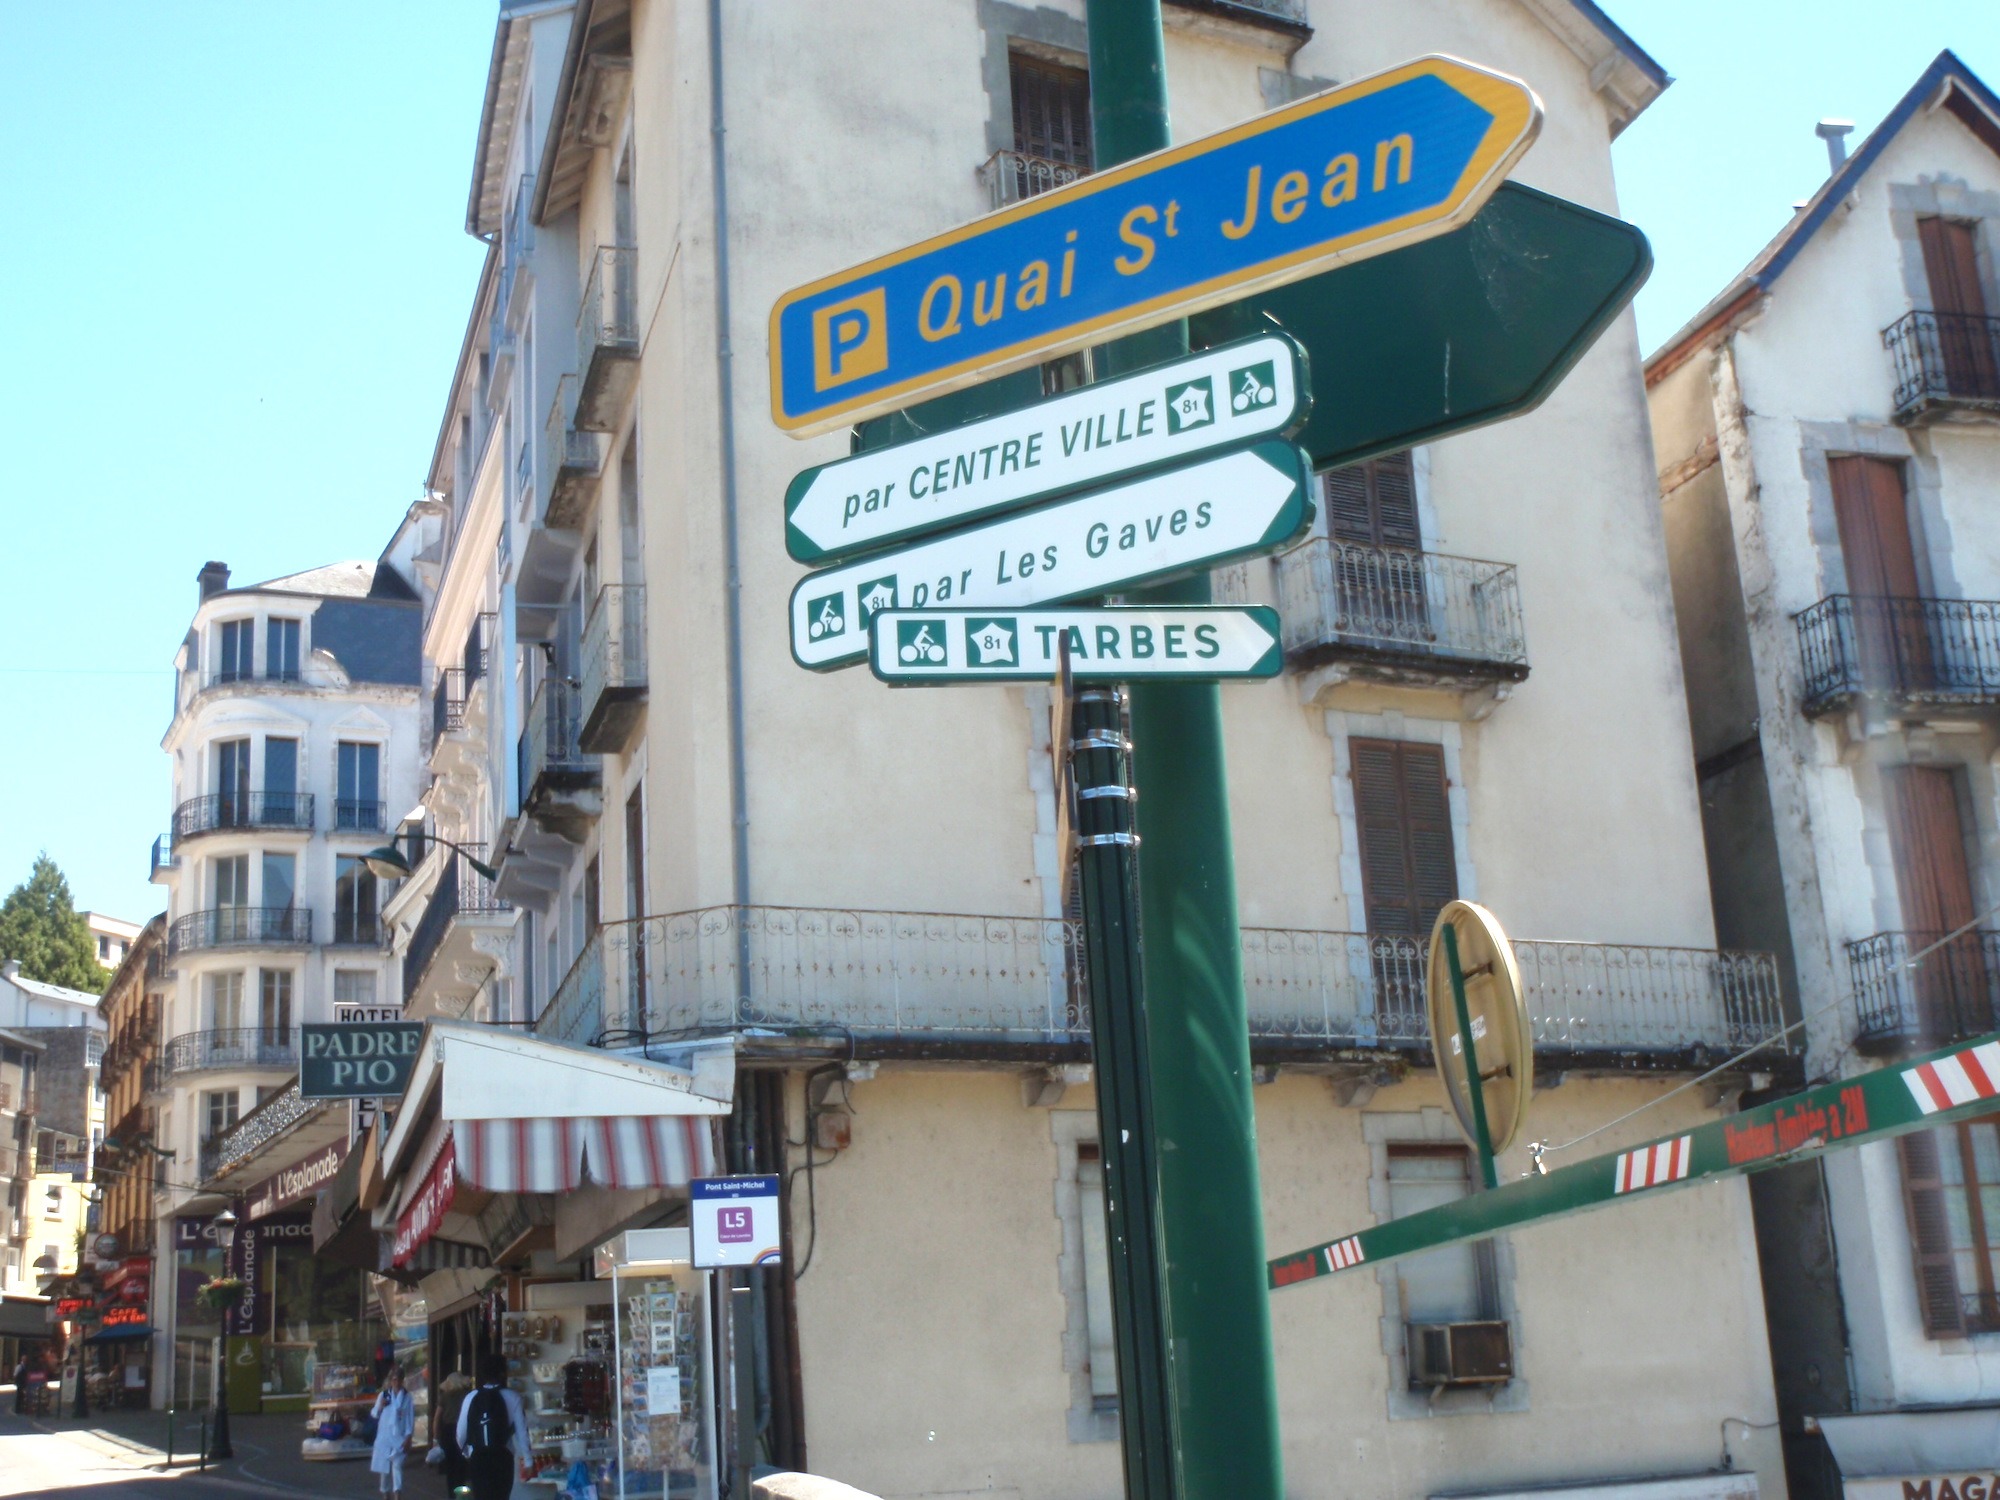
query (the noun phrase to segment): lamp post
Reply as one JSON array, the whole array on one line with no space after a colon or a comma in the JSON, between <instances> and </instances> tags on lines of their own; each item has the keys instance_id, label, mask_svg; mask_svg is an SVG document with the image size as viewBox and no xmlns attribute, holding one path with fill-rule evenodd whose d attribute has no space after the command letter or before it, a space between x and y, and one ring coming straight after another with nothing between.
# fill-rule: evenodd
<instances>
[{"instance_id":1,"label":"lamp post","mask_svg":"<svg viewBox=\"0 0 2000 1500\"><path fill-rule=\"evenodd\" d=\"M368 852L361 857L368 869L379 878L388 879L406 878L413 872L414 866L409 857L392 842ZM461 844L430 834L418 834L413 836L442 846L456 853L476 874L489 881L497 880L497 872L493 867L476 858Z\"/></svg>"},{"instance_id":2,"label":"lamp post","mask_svg":"<svg viewBox=\"0 0 2000 1500\"><path fill-rule=\"evenodd\" d=\"M219 1309L222 1322L217 1335L215 1367L215 1392L209 1449L209 1457L217 1460L233 1458L228 1419L226 1351L227 1347L227 1324L231 1308ZM237 1231L237 1218L227 1206L212 1220L218 1246L223 1253L223 1273L228 1274L230 1257Z\"/></svg>"}]
</instances>

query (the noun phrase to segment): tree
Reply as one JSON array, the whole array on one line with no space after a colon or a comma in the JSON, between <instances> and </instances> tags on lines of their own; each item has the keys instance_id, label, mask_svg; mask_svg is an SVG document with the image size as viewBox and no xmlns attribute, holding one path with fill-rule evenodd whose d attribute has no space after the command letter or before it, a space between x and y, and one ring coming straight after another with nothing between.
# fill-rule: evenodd
<instances>
[{"instance_id":1,"label":"tree","mask_svg":"<svg viewBox=\"0 0 2000 1500\"><path fill-rule=\"evenodd\" d=\"M28 880L15 887L0 904L0 960L19 959L23 978L101 994L110 976L97 962L95 941L84 918L76 912L68 882L55 862L44 852L37 857Z\"/></svg>"}]
</instances>

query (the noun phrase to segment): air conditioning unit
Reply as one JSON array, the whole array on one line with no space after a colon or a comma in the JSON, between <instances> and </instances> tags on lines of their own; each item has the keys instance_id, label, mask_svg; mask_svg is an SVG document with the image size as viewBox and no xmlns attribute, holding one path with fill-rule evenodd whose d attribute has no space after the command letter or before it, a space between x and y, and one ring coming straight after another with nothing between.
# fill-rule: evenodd
<instances>
[{"instance_id":1,"label":"air conditioning unit","mask_svg":"<svg viewBox=\"0 0 2000 1500\"><path fill-rule=\"evenodd\" d=\"M1415 1390L1501 1385L1513 1379L1510 1325L1503 1321L1479 1321L1475 1322L1406 1325L1409 1384Z\"/></svg>"}]
</instances>

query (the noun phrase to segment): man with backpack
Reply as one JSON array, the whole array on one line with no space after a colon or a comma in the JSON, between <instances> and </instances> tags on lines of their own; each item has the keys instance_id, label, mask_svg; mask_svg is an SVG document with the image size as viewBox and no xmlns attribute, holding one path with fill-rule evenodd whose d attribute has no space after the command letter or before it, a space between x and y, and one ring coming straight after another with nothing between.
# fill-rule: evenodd
<instances>
[{"instance_id":1,"label":"man with backpack","mask_svg":"<svg viewBox=\"0 0 2000 1500\"><path fill-rule=\"evenodd\" d=\"M506 1385L506 1360L501 1356L487 1355L478 1360L476 1389L459 1407L456 1436L465 1461L474 1500L510 1500L516 1469L523 1480L532 1478L525 1414L519 1396Z\"/></svg>"}]
</instances>

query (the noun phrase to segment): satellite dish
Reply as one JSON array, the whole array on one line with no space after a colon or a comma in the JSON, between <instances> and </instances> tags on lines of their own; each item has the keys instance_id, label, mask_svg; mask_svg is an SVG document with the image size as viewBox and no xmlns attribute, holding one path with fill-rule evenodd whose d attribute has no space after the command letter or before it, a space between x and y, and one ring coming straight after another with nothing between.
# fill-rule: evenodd
<instances>
[{"instance_id":1,"label":"satellite dish","mask_svg":"<svg viewBox=\"0 0 2000 1500\"><path fill-rule=\"evenodd\" d=\"M1445 941L1447 928L1455 938L1491 1151L1496 1155L1511 1146L1524 1124L1533 1087L1532 1030L1526 1010L1518 968L1509 941L1493 913L1474 903L1454 900L1439 913L1430 940L1426 980L1428 1012L1438 1073L1461 1129L1476 1150L1480 1149L1465 1049L1460 1045L1460 1024Z\"/></svg>"}]
</instances>

